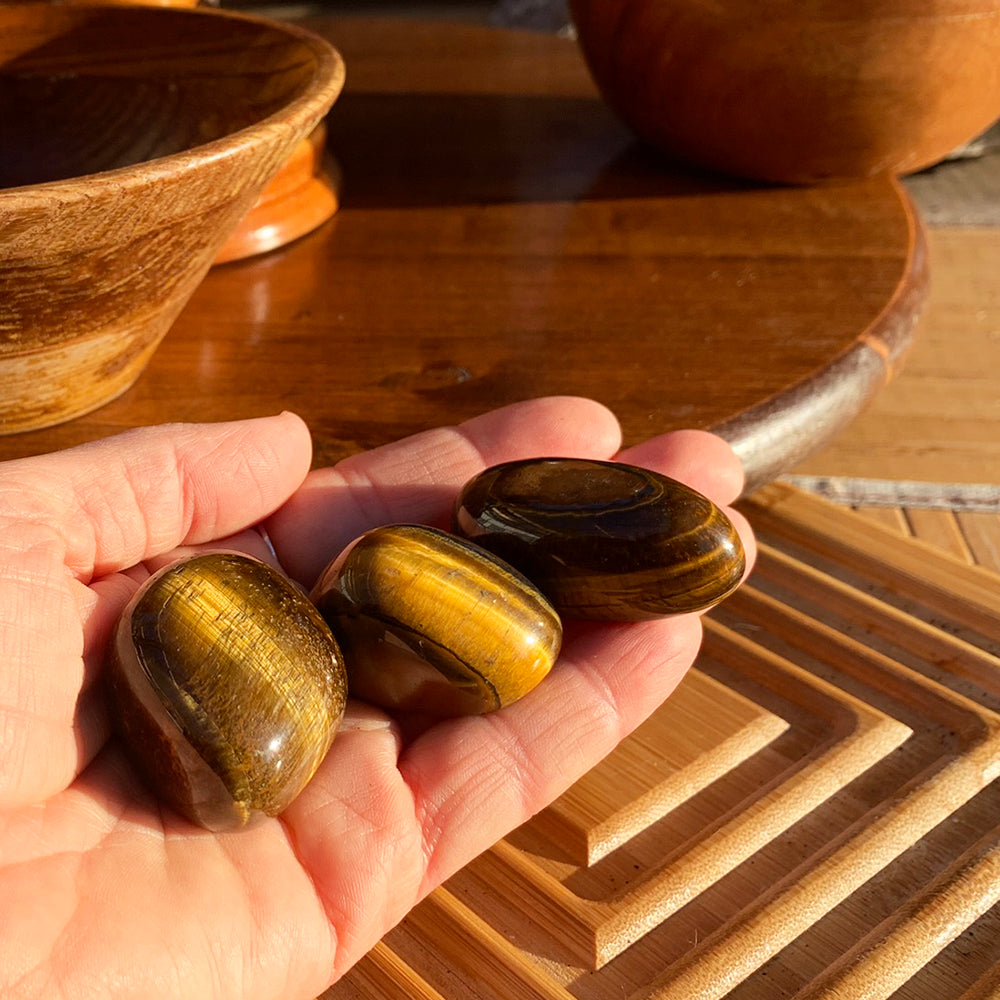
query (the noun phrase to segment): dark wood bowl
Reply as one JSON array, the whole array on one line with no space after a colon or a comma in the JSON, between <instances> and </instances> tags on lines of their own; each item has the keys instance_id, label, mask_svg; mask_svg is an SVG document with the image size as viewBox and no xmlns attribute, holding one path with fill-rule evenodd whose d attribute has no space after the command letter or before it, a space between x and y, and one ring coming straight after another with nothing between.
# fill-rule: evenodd
<instances>
[{"instance_id":1,"label":"dark wood bowl","mask_svg":"<svg viewBox=\"0 0 1000 1000\"><path fill-rule=\"evenodd\" d=\"M321 121L342 89L345 67L330 44L304 30L233 13L150 7L82 7L39 4L0 5L0 315L0 432L8 433L59 423L104 404L131 385L241 219L294 149Z\"/></svg>"},{"instance_id":2,"label":"dark wood bowl","mask_svg":"<svg viewBox=\"0 0 1000 1000\"><path fill-rule=\"evenodd\" d=\"M580 42L594 78L609 104L637 134L677 157L724 173L772 181L802 183L869 176L881 172L908 173L933 164L989 126L1000 114L1000 4L994 0L882 0L873 4L851 0L617 0L569 0Z\"/></svg>"}]
</instances>

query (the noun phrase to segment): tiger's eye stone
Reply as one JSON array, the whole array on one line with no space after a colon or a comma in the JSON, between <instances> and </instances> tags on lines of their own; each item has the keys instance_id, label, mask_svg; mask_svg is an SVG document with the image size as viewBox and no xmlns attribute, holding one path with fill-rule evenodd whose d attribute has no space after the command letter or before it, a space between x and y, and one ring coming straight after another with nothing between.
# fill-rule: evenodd
<instances>
[{"instance_id":1,"label":"tiger's eye stone","mask_svg":"<svg viewBox=\"0 0 1000 1000\"><path fill-rule=\"evenodd\" d=\"M533 581L563 616L583 619L633 621L703 610L715 604L738 586L745 568L744 548L732 523L714 503L691 488L652 471L621 463L574 459L547 458L511 462L492 467L470 481L460 493L454 509L454 531L502 557Z\"/></svg>"},{"instance_id":2,"label":"tiger's eye stone","mask_svg":"<svg viewBox=\"0 0 1000 1000\"><path fill-rule=\"evenodd\" d=\"M307 784L329 749L346 704L346 679L341 654L330 630L308 598L276 570L258 560L237 553L215 552L187 558L153 575L134 596L120 618L112 644L109 675L116 722L127 748L153 790L180 813L210 830L232 829L282 812Z\"/></svg>"},{"instance_id":3,"label":"tiger's eye stone","mask_svg":"<svg viewBox=\"0 0 1000 1000\"><path fill-rule=\"evenodd\" d=\"M332 628L345 654L351 696L386 708L447 716L485 713L516 701L537 685L551 669L561 645L561 622L547 601L528 580L477 546L433 528L411 525L378 527L364 535L326 570L314 590L312 597Z\"/></svg>"}]
</instances>

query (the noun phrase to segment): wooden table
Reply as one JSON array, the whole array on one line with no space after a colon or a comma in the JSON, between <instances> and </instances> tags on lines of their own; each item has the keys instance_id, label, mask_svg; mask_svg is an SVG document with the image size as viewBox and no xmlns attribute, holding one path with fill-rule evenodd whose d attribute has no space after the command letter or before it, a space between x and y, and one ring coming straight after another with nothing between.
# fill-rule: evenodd
<instances>
[{"instance_id":1,"label":"wooden table","mask_svg":"<svg viewBox=\"0 0 1000 1000\"><path fill-rule=\"evenodd\" d=\"M69 425L0 440L0 458L51 450L137 425L166 421L228 419L292 408L312 426L319 463L434 425L450 422L516 399L550 393L577 393L597 397L617 411L630 443L678 426L716 427L738 447L754 484L769 479L827 441L852 418L892 374L908 342L926 285L922 234L905 193L888 177L813 190L762 187L689 172L640 147L598 100L572 42L548 36L414 22L327 18L309 22L341 49L349 66L347 89L329 117L329 147L343 171L343 206L331 224L271 255L214 268L195 294L138 383L119 400Z\"/></svg>"}]
</instances>

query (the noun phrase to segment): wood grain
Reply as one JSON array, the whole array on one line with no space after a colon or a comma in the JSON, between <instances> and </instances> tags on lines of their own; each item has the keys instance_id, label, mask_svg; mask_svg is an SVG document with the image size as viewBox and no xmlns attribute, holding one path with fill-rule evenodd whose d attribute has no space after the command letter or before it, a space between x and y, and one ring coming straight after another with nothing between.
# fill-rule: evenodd
<instances>
[{"instance_id":1,"label":"wood grain","mask_svg":"<svg viewBox=\"0 0 1000 1000\"><path fill-rule=\"evenodd\" d=\"M326 112L343 83L343 63L328 45L303 31L237 15L172 9L0 4L0 245L0 435L67 421L116 397L134 382L211 264L216 252L292 149Z\"/></svg>"},{"instance_id":2,"label":"wood grain","mask_svg":"<svg viewBox=\"0 0 1000 1000\"><path fill-rule=\"evenodd\" d=\"M602 869L576 870L546 856L546 851L529 840L524 851L503 843L470 867L495 889L526 908L537 903L550 919L553 904L559 912L559 933L584 962L593 967L602 966L713 883L823 802L827 797L898 746L910 734L907 728L856 700L837 695L781 658L769 654L747 659L748 643L737 633L715 628L706 647L706 656L740 660L743 670L766 669L767 678L756 675L756 681L781 686L781 696L809 708L823 723L812 722L813 737L790 766L780 757L774 771L764 773L738 804L729 802L725 817L652 866L648 859L634 872L628 873L628 848ZM686 739L684 725L674 728L673 739L682 745ZM525 834L511 840L515 845L526 839ZM687 719L687 726L698 725L698 719Z\"/></svg>"},{"instance_id":3,"label":"wood grain","mask_svg":"<svg viewBox=\"0 0 1000 1000\"><path fill-rule=\"evenodd\" d=\"M783 537L790 543L808 545L815 557L849 562L860 576L888 588L897 587L900 581L905 581L907 594L915 595L923 606L984 636L1000 635L1000 598L995 575L979 567L955 562L929 544L916 539L907 546L898 545L894 534L869 521L859 519L847 536L841 529L841 513L836 507L779 484L772 484L754 497L756 523L767 529L780 524Z\"/></svg>"},{"instance_id":4,"label":"wood grain","mask_svg":"<svg viewBox=\"0 0 1000 1000\"><path fill-rule=\"evenodd\" d=\"M925 289L920 229L902 189L887 177L818 189L783 189L691 173L639 145L600 101L573 43L549 36L436 24L327 17L307 22L335 43L351 67L345 91L328 120L329 147L343 170L342 207L329 225L269 255L212 269L161 346L146 377L118 401L85 419L49 432L0 442L0 457L50 450L133 426L170 420L226 419L296 408L313 428L318 463L525 397L555 392L592 395L615 409L631 442L674 427L726 425L756 478L767 477L818 445L854 416L893 371L907 343Z\"/></svg>"},{"instance_id":5,"label":"wood grain","mask_svg":"<svg viewBox=\"0 0 1000 1000\"><path fill-rule=\"evenodd\" d=\"M940 592L967 593L971 578L1000 590L1000 578L851 511L783 487L771 487L745 506L762 540L761 559L748 586L710 614L704 651L686 684L706 679L787 722L787 728L729 769L585 867L574 863L537 817L461 872L387 937L384 944L405 968L362 995L351 972L326 997L399 1000L416 979L448 1000L596 1000L614 995L636 1000L775 1000L905 1000L996 998L1000 963L997 812L1000 800L1000 656L981 633L984 616L1000 615L1000 597L981 599L977 613L953 618ZM654 745L623 746L607 760L608 773L633 766L635 756L670 757L670 734ZM870 547L895 555L876 581L856 562L856 551ZM922 558L937 586L921 587L909 567ZM619 930L604 940L605 952L587 950L606 928ZM672 727L681 744L685 720Z\"/></svg>"}]
</instances>

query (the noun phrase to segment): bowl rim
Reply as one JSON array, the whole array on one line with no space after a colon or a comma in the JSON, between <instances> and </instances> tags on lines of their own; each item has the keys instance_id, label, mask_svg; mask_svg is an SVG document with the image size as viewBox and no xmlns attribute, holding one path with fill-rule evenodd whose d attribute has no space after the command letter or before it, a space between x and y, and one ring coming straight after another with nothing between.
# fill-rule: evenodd
<instances>
[{"instance_id":1,"label":"bowl rim","mask_svg":"<svg viewBox=\"0 0 1000 1000\"><path fill-rule=\"evenodd\" d=\"M0 188L0 215L15 208L18 201L25 201L26 207L46 196L65 203L86 199L91 202L103 195L120 195L125 187L144 186L158 177L177 178L206 164L237 156L277 127L284 131L295 130L312 117L319 121L340 95L346 79L346 65L340 52L326 39L301 26L242 12L213 8L194 8L121 4L96 2L63 7L62 11L78 11L82 15L99 11L130 16L142 12L144 16L202 18L243 21L295 38L307 46L315 57L311 78L299 95L283 107L258 121L227 134L189 148L120 167L43 182ZM26 9L49 6L46 0L23 0L0 5L0 20L4 9Z\"/></svg>"}]
</instances>

